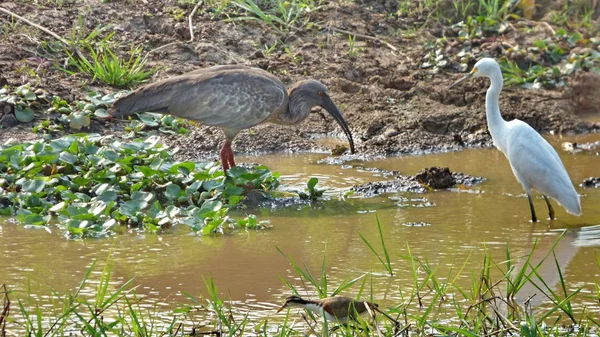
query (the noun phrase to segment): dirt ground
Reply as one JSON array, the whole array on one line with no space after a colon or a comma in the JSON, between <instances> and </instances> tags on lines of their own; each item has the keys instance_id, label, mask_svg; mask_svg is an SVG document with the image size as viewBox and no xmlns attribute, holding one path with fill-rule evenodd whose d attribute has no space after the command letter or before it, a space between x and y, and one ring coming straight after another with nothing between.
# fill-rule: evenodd
<instances>
[{"instance_id":1,"label":"dirt ground","mask_svg":"<svg viewBox=\"0 0 600 337\"><path fill-rule=\"evenodd\" d=\"M150 66L161 67L152 80L162 79L196 69L219 64L245 64L266 69L275 74L287 85L306 78L319 79L328 86L330 95L347 120L360 153L394 155L459 149L465 146L491 146L491 139L486 127L484 101L487 84L486 80L474 80L451 90L446 88L462 74L446 70L434 75L420 68L420 61L426 53L425 42L434 39L435 29L415 29L423 24L423 18L399 18L388 15L397 5L396 1L330 1L309 15L311 20L359 34L376 35L398 48L397 52L375 41L356 38L357 55L348 54L348 36L314 28L284 33L257 21L226 22L205 7L201 7L194 19L195 39L191 42L186 18L194 6L173 0L113 1L105 3L99 0L65 2L62 8L44 1L22 1L3 1L0 5L41 25L66 38L71 37L75 29L93 29L99 26L114 24L115 35L112 40L122 40L124 46L143 46L147 51L175 41L179 43L150 54ZM38 51L43 41L54 43L53 38L28 25L18 23L19 33L0 34L0 80L13 87L28 83L69 100L85 97L90 90L106 93L116 90L79 75L70 76L53 66L63 61L40 55ZM578 113L584 105L587 113L600 113L598 105L590 104L597 93L587 76L575 76L569 88L561 90L528 90L511 87L502 92L500 105L505 119L521 118L541 132L578 133L599 131L600 125L580 120ZM346 144L344 135L331 117L317 110L298 126L261 125L241 133L234 142L234 151L240 153L330 151L332 147L316 140L325 136L339 138L339 144ZM217 156L216 150L224 139L220 130L201 126L194 127L188 135L165 136L168 143L181 148L181 159L195 159L201 156ZM0 143L9 138L29 139L41 136L30 132L31 123L0 130ZM93 123L92 131L107 133L119 132L123 124L110 123ZM0 13L0 24L7 25L10 21L8 16ZM272 53L267 53L264 46L273 44L280 41ZM184 12L184 16L173 14L178 8ZM284 45L289 47L291 54L285 51Z\"/></svg>"}]
</instances>

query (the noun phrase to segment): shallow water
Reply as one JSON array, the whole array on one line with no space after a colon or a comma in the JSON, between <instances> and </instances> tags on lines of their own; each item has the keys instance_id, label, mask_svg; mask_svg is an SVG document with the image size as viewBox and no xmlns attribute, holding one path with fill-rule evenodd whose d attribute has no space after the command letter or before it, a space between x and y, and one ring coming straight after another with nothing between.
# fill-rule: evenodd
<instances>
[{"instance_id":1,"label":"shallow water","mask_svg":"<svg viewBox=\"0 0 600 337\"><path fill-rule=\"evenodd\" d=\"M240 162L260 162L279 172L287 189L302 188L310 176L319 177L319 187L328 187L329 202L275 209L247 210L271 221L272 230L240 232L222 237L201 237L184 228L160 235L130 233L107 239L68 242L55 231L25 229L8 219L0 219L0 284L5 283L13 290L24 291L29 281L32 294L44 301L51 287L60 293L67 288L75 288L94 259L103 262L111 251L115 266L113 279L117 284L135 276L139 294L146 295L145 305L169 308L176 302L186 302L184 293L196 295L204 292L203 278L213 277L224 298L231 298L242 311L252 309L251 316L272 316L289 291L280 279L285 278L297 287L303 287L287 261L275 247L293 257L299 265L307 265L316 276L325 255L331 292L341 281L372 272L374 299L383 307L401 304L401 295L411 293L412 279L409 262L400 256L407 254L407 244L414 256L427 258L431 265L439 266L438 277L444 278L453 264L457 270L466 260L464 276L457 279L457 285L468 288L471 270L478 271L486 247L497 262L504 261L507 244L516 258L527 254L538 239L538 248L534 256L541 259L564 229L569 229L555 250L568 286L572 290L583 285L585 293L592 291L594 281L600 280L600 268L596 262L600 252L600 189L584 189L578 185L588 176L600 176L600 157L594 153L567 153L559 145L566 140L579 143L600 140L600 134L565 139L551 138L582 198L583 217L572 216L555 204L557 221L546 220L546 205L538 194L535 203L540 222L532 225L527 200L502 153L494 149L471 149L460 152L390 158L365 162L354 161L341 165L317 164L326 155L272 155L257 157L237 157ZM404 174L416 174L422 167L449 166L451 170L488 178L484 183L465 190L441 191L423 194L404 193L368 199L342 196L350 186L387 178L369 168L397 170ZM376 215L381 223L395 273L394 277L385 276L385 270L359 237L359 231L379 250ZM553 261L539 269L548 283L559 281ZM600 311L599 303L590 298L588 303L578 301L575 306L588 305L590 310ZM536 290L525 288L519 296L524 299ZM351 296L359 292L356 286L343 293ZM536 304L544 305L542 295L538 293ZM313 289L305 289L308 296L317 296ZM424 221L425 226L411 226Z\"/></svg>"}]
</instances>

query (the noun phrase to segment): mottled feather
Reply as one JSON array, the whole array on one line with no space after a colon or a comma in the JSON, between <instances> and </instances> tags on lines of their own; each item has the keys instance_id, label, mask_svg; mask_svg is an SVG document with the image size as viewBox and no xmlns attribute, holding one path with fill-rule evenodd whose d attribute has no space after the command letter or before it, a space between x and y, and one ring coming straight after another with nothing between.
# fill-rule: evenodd
<instances>
[{"instance_id":1,"label":"mottled feather","mask_svg":"<svg viewBox=\"0 0 600 337\"><path fill-rule=\"evenodd\" d=\"M285 87L281 81L262 69L235 65L233 66L219 66L203 69L147 85L138 89L129 95L116 101L111 112L112 116L124 116L139 112L154 112L163 113L200 122L207 125L220 127L232 133L257 125L267 119L271 113L281 113L287 105L288 97Z\"/></svg>"}]
</instances>

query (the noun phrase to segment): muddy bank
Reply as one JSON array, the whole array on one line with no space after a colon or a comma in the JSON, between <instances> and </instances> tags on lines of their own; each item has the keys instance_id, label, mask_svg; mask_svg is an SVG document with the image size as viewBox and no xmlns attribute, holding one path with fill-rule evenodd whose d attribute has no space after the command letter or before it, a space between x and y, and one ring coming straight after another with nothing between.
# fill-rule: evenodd
<instances>
[{"instance_id":1,"label":"muddy bank","mask_svg":"<svg viewBox=\"0 0 600 337\"><path fill-rule=\"evenodd\" d=\"M102 26L111 25L115 41L120 43L117 50L125 55L130 45L143 46L147 52L170 43L174 45L149 54L149 66L159 69L151 80L158 80L203 67L219 64L244 64L263 68L277 75L287 85L306 78L316 78L327 84L332 99L339 107L353 132L358 152L373 155L387 155L425 153L460 149L466 146L491 146L491 139L486 127L484 108L486 81L476 80L449 91L447 86L461 75L451 70L433 74L420 66L426 52L425 42L436 38L426 28L410 38L405 32L423 24L416 18L392 18L386 6L360 3L328 2L309 15L313 22L324 22L361 34L378 36L396 47L395 51L376 41L356 39L355 52L351 52L347 35L305 29L283 32L257 21L227 22L211 8L201 8L194 20L195 38L191 43L186 16L174 13L190 13L190 6L169 1L148 0L143 3L118 2L96 3L92 7L67 0L62 7L6 1L1 6L35 21L62 36L70 36L79 17L81 34ZM28 83L69 100L85 97L90 90L106 93L116 90L96 81L91 81L82 74L69 75L58 68L63 60L40 50L37 41L53 39L33 28L19 23L28 34L11 33L0 36L0 73L9 88ZM576 96L569 90L526 90L513 87L505 89L501 96L500 107L506 119L520 118L541 132L578 133L599 131L600 125L583 121L576 114L578 107L585 103L587 110L595 108L578 90ZM299 125L287 127L271 125L261 125L241 133L234 142L233 149L238 153L331 151L333 147L317 141L325 137L339 138L339 144L346 144L343 134L331 117L316 108L314 113ZM217 158L216 150L224 140L222 132L214 127L190 127L190 134L166 136L165 140L171 146L179 146L179 159ZM1 139L23 136L36 122L0 129ZM99 133L120 133L122 125L114 122L92 123ZM580 82L590 83L586 76ZM38 137L42 135L32 134L26 138ZM9 22L3 17L1 22L5 25ZM66 127L64 133L73 132Z\"/></svg>"},{"instance_id":2,"label":"muddy bank","mask_svg":"<svg viewBox=\"0 0 600 337\"><path fill-rule=\"evenodd\" d=\"M396 173L393 175L394 179L387 181L370 182L362 185L355 186L351 189L358 195L366 197L372 197L387 193L411 192L414 193L424 193L434 190L448 189L457 186L472 186L483 182L486 178L473 176L458 172L452 172L447 168L432 167L430 168L425 168L420 172L414 176Z\"/></svg>"}]
</instances>

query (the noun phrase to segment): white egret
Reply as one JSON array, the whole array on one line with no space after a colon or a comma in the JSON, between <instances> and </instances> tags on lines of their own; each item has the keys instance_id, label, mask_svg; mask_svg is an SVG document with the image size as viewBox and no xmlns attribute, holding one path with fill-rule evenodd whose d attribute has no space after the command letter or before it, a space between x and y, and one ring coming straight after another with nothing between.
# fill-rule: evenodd
<instances>
[{"instance_id":1,"label":"white egret","mask_svg":"<svg viewBox=\"0 0 600 337\"><path fill-rule=\"evenodd\" d=\"M499 108L499 96L503 86L503 77L498 63L493 58L481 58L469 74L452 84L449 88L453 87L465 80L474 77L486 77L490 79L491 83L486 95L486 115L488 127L494 144L507 157L516 178L522 185L528 197L533 222L537 221L534 207L532 202L531 189L535 189L542 194L548 207L550 219L554 219L554 211L548 197L552 198L561 205L570 213L578 216L582 213L579 195L576 191L565 168L556 151L542 136L526 123L517 119L507 122L502 118Z\"/></svg>"}]
</instances>

